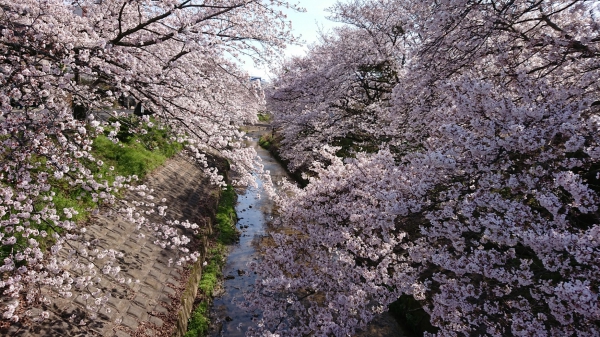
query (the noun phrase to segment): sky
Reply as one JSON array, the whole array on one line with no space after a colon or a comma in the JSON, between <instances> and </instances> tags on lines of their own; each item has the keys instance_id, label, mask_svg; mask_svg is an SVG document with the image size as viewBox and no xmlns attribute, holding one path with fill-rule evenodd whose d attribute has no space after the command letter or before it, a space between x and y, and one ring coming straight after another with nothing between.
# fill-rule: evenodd
<instances>
[{"instance_id":1,"label":"sky","mask_svg":"<svg viewBox=\"0 0 600 337\"><path fill-rule=\"evenodd\" d=\"M330 14L324 10L335 4L338 0L298 0L299 6L306 9L306 13L301 13L289 10L285 11L289 19L292 23L293 34L305 41L305 44L299 46L293 45L285 49L285 57L306 55L306 45L318 41L318 34L319 26L322 30L326 31L341 24L325 19ZM247 61L241 66L252 76L257 76L268 80L270 76L269 69L257 67L251 61ZM294 0L291 0L290 3L294 3Z\"/></svg>"}]
</instances>

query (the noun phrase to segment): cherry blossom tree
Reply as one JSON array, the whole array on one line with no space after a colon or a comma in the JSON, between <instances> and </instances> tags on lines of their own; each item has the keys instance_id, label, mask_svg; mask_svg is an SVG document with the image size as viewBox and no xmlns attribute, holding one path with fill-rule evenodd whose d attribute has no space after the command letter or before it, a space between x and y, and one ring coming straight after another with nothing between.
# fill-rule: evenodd
<instances>
[{"instance_id":1,"label":"cherry blossom tree","mask_svg":"<svg viewBox=\"0 0 600 337\"><path fill-rule=\"evenodd\" d=\"M344 28L312 49L307 58L294 60L281 72L269 100L280 123L284 152L294 150L294 136L303 144L298 163L310 163L315 176L304 190L288 184L289 197L279 199L281 231L271 236L275 244L265 252L265 261L252 266L263 278L247 298L247 307L265 310L256 334L339 336L350 334L402 295L410 295L420 302L441 336L485 335L494 336L595 336L600 334L600 197L600 48L600 7L596 1L493 1L452 0L434 1L375 0L340 3L332 8L334 18L352 23L357 36L387 36L400 32L401 48L388 50L395 77L390 94L373 100L373 124L366 128L356 123L339 123L333 109L349 92L330 94L329 88L347 88L352 81L360 81L361 73L348 71L344 79L307 91L308 83L322 83L341 77L328 77L330 69L359 69L353 62L334 68L323 66L335 54L340 62L377 50L376 39L358 38L351 43L341 43L350 28ZM341 157L334 138L359 132L375 138L382 136L375 152L358 149ZM328 137L335 124L345 128Z\"/></svg>"},{"instance_id":2,"label":"cherry blossom tree","mask_svg":"<svg viewBox=\"0 0 600 337\"><path fill-rule=\"evenodd\" d=\"M256 111L263 101L261 89L250 83L246 74L238 69L234 60L243 54L255 59L268 59L292 39L285 17L277 8L288 4L278 1L246 0L24 0L20 1L2 0L0 4L0 186L0 237L2 257L0 264L0 289L6 305L1 309L2 318L14 322L19 320L17 313L49 302L52 294L68 297L97 283L100 277L111 277L124 282L115 259L120 253L113 251L95 251L85 239L85 225L71 220L76 213L75 209L58 209L53 199L52 186L63 184L79 187L100 206L109 205L141 228L159 228L156 243L182 251L182 261L196 258L177 228L197 226L184 221L150 225L140 207L163 214L165 207L152 200L146 187L134 183L136 177L116 177L111 185L96 173L104 164L93 155L91 146L96 136L104 133L115 143L123 121L104 122L97 117L121 97L133 96L162 125L170 129L174 140L186 143L188 154L203 164L216 183L223 184L221 175L212 167L208 166L206 153L218 152L232 162L232 168L241 172L239 184L251 182L249 171L255 166L253 150L243 147L238 126L256 120ZM114 205L116 191L137 190L141 199L122 207ZM106 293L93 293L98 307L107 301ZM147 115L142 117L144 124L152 123ZM49 315L43 311L38 320Z\"/></svg>"},{"instance_id":3,"label":"cherry blossom tree","mask_svg":"<svg viewBox=\"0 0 600 337\"><path fill-rule=\"evenodd\" d=\"M402 33L402 29L398 24L398 11L391 3L372 9L374 15L378 11L385 13L385 18L377 15L359 18L351 16L337 16L337 20L350 24L336 30L335 34L323 35L321 43L310 47L310 57L298 57L285 64L279 69L279 75L273 83L276 90L271 93L268 103L270 110L284 112L279 114L274 127L284 130L280 155L285 159L290 161L290 168L307 170L313 160L320 157L313 150L316 144L330 144L341 145L349 149L361 147L373 148L386 139L387 135L380 131L379 125L386 123L386 118L382 112L387 111L392 90L398 80L397 67L401 61L397 55L402 55L405 43Z\"/></svg>"}]
</instances>

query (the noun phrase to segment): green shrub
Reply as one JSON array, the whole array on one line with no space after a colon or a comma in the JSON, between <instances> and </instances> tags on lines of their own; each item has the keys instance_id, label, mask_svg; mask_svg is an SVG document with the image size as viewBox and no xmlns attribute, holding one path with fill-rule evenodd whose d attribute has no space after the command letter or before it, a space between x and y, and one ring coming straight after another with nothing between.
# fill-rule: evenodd
<instances>
[{"instance_id":1,"label":"green shrub","mask_svg":"<svg viewBox=\"0 0 600 337\"><path fill-rule=\"evenodd\" d=\"M210 322L208 318L208 308L214 289L218 283L221 276L221 271L225 261L225 256L227 249L225 245L234 243L239 235L235 226L237 219L235 207L237 197L235 191L230 184L222 192L220 198L216 216L217 241L215 248L211 249L210 254L210 258L207 265L203 267L202 276L198 286L203 300L196 308L193 312L189 322L185 337L202 337L207 335L208 329Z\"/></svg>"},{"instance_id":2,"label":"green shrub","mask_svg":"<svg viewBox=\"0 0 600 337\"><path fill-rule=\"evenodd\" d=\"M271 120L272 116L266 113L258 113L257 116L259 121L264 122L268 122Z\"/></svg>"},{"instance_id":3,"label":"green shrub","mask_svg":"<svg viewBox=\"0 0 600 337\"><path fill-rule=\"evenodd\" d=\"M199 283L199 289L208 297L212 297L213 291L218 282L218 279L221 274L221 269L225 262L226 247L221 244L217 244L217 247L211 250L210 253L211 257L210 260L206 266L204 266L201 279Z\"/></svg>"},{"instance_id":4,"label":"green shrub","mask_svg":"<svg viewBox=\"0 0 600 337\"><path fill-rule=\"evenodd\" d=\"M267 150L269 150L271 146L273 141L273 137L271 135L265 134L261 136L258 142L261 147Z\"/></svg>"},{"instance_id":5,"label":"green shrub","mask_svg":"<svg viewBox=\"0 0 600 337\"><path fill-rule=\"evenodd\" d=\"M224 257L226 250L225 246L218 243L216 248L213 249L209 252L211 257L209 262L203 269L202 276L198 286L204 299L194 310L188 324L188 330L185 335L185 337L199 337L206 336L209 328L210 321L208 317L209 299L212 295L221 275L221 270L225 262L225 258Z\"/></svg>"},{"instance_id":6,"label":"green shrub","mask_svg":"<svg viewBox=\"0 0 600 337\"><path fill-rule=\"evenodd\" d=\"M223 244L231 244L235 242L238 236L237 230L235 226L237 219L236 213L235 211L236 195L235 191L232 186L228 185L227 188L222 191L216 215L216 228L218 232L218 241Z\"/></svg>"},{"instance_id":7,"label":"green shrub","mask_svg":"<svg viewBox=\"0 0 600 337\"><path fill-rule=\"evenodd\" d=\"M193 312L188 325L188 330L185 335L185 337L198 337L207 335L210 322L208 318L208 302L203 301Z\"/></svg>"}]
</instances>

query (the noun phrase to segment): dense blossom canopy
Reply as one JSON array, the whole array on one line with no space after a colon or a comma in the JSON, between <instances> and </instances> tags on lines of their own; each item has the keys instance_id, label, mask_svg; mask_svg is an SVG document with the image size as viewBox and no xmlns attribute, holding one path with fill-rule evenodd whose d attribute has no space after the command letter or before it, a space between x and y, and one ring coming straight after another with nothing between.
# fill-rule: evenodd
<instances>
[{"instance_id":1,"label":"dense blossom canopy","mask_svg":"<svg viewBox=\"0 0 600 337\"><path fill-rule=\"evenodd\" d=\"M239 125L254 121L262 100L260 88L248 81L247 74L240 71L232 60L242 55L269 58L291 38L285 17L276 7L287 5L278 1L244 0L19 0L0 0L0 238L0 290L3 300L2 319L19 321L18 312L46 303L55 295L69 297L99 282L99 277L112 277L123 282L116 259L118 252L99 250L84 238L85 225L71 220L77 211L71 208L58 209L55 200L54 186L75 186L100 206L113 203L116 191L134 189L141 200L113 207L141 228L157 229L158 244L181 250L184 260L196 258L184 245L190 240L180 236L177 227L198 227L187 222L175 221L163 224L149 224L145 216L149 211L164 214L165 209L143 185L134 186L135 177L117 177L110 183L97 173L104 164L91 153L92 145L96 135L105 134L111 141L118 142L121 123L113 120L108 124L100 119L122 97L131 96L164 127L171 129L174 140L187 143L187 152L201 163L208 164L205 153L217 151L233 162L233 168L241 172L239 184L251 182L248 170L254 167L254 151L242 146ZM107 302L106 294L96 291L94 311ZM206 170L219 184L223 178L208 165ZM33 320L46 318L49 313L43 312ZM149 117L142 118L151 127Z\"/></svg>"},{"instance_id":2,"label":"dense blossom canopy","mask_svg":"<svg viewBox=\"0 0 600 337\"><path fill-rule=\"evenodd\" d=\"M269 332L285 335L347 335L404 294L420 302L441 336L481 335L498 336L600 336L600 103L600 7L597 1L456 0L432 1L385 0L356 0L332 7L333 18L350 24L326 37L303 58L295 58L282 67L268 99L281 134L281 155L313 176L305 189L288 186L293 197L279 198L281 233L272 235L276 245L265 253L268 263L258 263L253 267L264 277L246 304L266 311L256 334Z\"/></svg>"}]
</instances>

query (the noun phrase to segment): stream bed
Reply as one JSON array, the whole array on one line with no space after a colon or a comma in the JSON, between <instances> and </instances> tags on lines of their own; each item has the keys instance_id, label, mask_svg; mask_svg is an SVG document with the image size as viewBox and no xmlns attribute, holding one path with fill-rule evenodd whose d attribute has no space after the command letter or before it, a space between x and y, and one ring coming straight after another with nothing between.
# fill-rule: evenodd
<instances>
[{"instance_id":1,"label":"stream bed","mask_svg":"<svg viewBox=\"0 0 600 337\"><path fill-rule=\"evenodd\" d=\"M263 189L263 182L260 177L255 176L258 187L239 190L236 208L238 219L236 226L240 233L239 242L234 245L230 251L223 271L224 279L220 291L214 299L211 309L211 330L209 336L213 337L220 336L232 337L237 336L244 336L249 326L253 325L252 314L236 306L235 301L243 296L244 291L251 289L256 279L256 275L250 272L247 263L258 258L259 254L257 248L261 239L266 233L266 223L271 219L273 204ZM254 147L264 166L264 169L269 171L274 184L284 178L289 178L285 170L271 155L268 151L258 146L258 140L263 133L268 132L263 130L249 131L247 135L252 139L250 145Z\"/></svg>"},{"instance_id":2,"label":"stream bed","mask_svg":"<svg viewBox=\"0 0 600 337\"><path fill-rule=\"evenodd\" d=\"M273 204L263 189L263 182L259 177L255 176L258 187L239 190L236 211L238 218L236 226L241 233L239 240L230 251L223 272L224 279L221 288L217 293L210 310L211 325L209 336L214 337L220 336L229 337L244 336L249 327L255 324L253 320L253 314L243 310L236 305L236 301L241 299L244 291L252 289L257 276L250 271L246 263L259 258L258 246L262 238L268 233L267 223L272 219ZM269 132L259 127L246 133L251 139L250 145L254 147L264 166L264 169L269 171L274 184L284 178L289 179L289 175L268 151L258 146L258 140L262 134ZM396 324L396 321L387 313L376 319L362 332L355 337L373 337L410 336Z\"/></svg>"}]
</instances>

